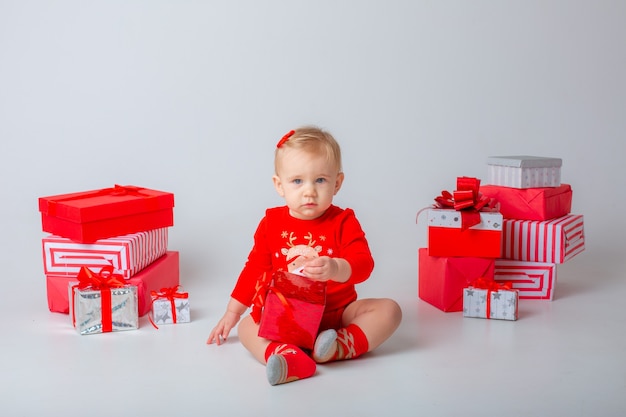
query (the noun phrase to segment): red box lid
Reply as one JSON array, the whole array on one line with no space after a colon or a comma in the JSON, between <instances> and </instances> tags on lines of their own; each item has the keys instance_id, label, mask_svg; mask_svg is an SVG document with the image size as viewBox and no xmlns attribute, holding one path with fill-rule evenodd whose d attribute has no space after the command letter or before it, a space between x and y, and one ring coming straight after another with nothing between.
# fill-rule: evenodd
<instances>
[{"instance_id":1,"label":"red box lid","mask_svg":"<svg viewBox=\"0 0 626 417\"><path fill-rule=\"evenodd\" d=\"M39 211L44 215L61 218L72 222L81 223L136 214L141 212L162 210L174 207L174 197L173 193L132 186L122 186L116 185L111 188L44 197L39 197Z\"/></svg>"}]
</instances>

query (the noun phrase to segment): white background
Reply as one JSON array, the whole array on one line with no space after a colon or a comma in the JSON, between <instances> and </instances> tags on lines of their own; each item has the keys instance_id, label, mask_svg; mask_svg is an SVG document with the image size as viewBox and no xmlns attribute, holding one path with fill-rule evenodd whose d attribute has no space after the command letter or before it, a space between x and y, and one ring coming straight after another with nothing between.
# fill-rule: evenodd
<instances>
[{"instance_id":1,"label":"white background","mask_svg":"<svg viewBox=\"0 0 626 417\"><path fill-rule=\"evenodd\" d=\"M585 215L587 250L560 274L561 281L597 283L606 278L595 267L621 274L624 252L624 133L626 129L626 3L622 1L231 1L63 1L0 0L0 165L3 290L1 343L10 355L39 355L39 349L26 354L21 349L36 342L27 337L58 332L52 348L62 352L77 341L74 333L65 333L66 317L48 312L41 256L41 230L37 197L107 187L114 184L137 185L175 193L175 225L170 232L170 248L181 252L181 281L191 293L196 314L193 343L201 344L224 308L229 291L247 256L255 228L266 207L282 204L271 185L274 145L286 131L301 125L314 124L332 131L342 146L346 179L335 203L355 210L367 234L377 264L373 277L360 288L363 295L395 297L405 309L404 334L412 334L410 313L417 302L417 248L425 245L426 229L414 216L444 189L453 190L457 176L486 177L486 156L523 154L563 158L562 180L574 189L573 212ZM5 379L12 404L34 412L38 409L26 400L33 390ZM53 376L41 377L42 367L34 366L26 380L44 379L46 389L53 390ZM233 356L253 367L244 351ZM267 385L257 373L251 386ZM626 352L622 340L613 343L618 352ZM616 377L617 390L625 388L624 378ZM207 361L213 353L200 346ZM108 336L92 336L90 345Z\"/></svg>"}]
</instances>

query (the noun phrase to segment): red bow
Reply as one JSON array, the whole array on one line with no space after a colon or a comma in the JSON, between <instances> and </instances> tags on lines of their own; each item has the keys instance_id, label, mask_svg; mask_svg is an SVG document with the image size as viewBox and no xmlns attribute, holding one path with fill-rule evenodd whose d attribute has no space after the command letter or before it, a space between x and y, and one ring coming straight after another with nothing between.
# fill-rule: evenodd
<instances>
[{"instance_id":1,"label":"red bow","mask_svg":"<svg viewBox=\"0 0 626 417\"><path fill-rule=\"evenodd\" d=\"M499 282L488 279L484 277L480 277L473 281L469 286L479 289L486 289L492 291L497 291L501 289L508 290L512 290L512 282L509 281L505 282Z\"/></svg>"},{"instance_id":2,"label":"red bow","mask_svg":"<svg viewBox=\"0 0 626 417\"><path fill-rule=\"evenodd\" d=\"M451 193L446 190L442 191L442 195L435 198L438 208L446 209L451 208L461 212L461 216L462 222L461 229L465 230L475 225L480 224L481 221L479 212L488 208L495 201L483 195L479 192L480 180L476 178L466 177L457 177L457 190Z\"/></svg>"},{"instance_id":3,"label":"red bow","mask_svg":"<svg viewBox=\"0 0 626 417\"><path fill-rule=\"evenodd\" d=\"M78 288L83 289L89 287L97 290L123 287L125 283L123 276L119 274L115 274L113 266L108 265L101 268L101 270L96 274L88 268L84 266L80 268L77 278L79 281Z\"/></svg>"},{"instance_id":4,"label":"red bow","mask_svg":"<svg viewBox=\"0 0 626 417\"><path fill-rule=\"evenodd\" d=\"M102 324L102 332L112 332L112 317L111 294L111 289L116 288L124 287L126 284L122 275L114 273L114 268L111 266L105 266L96 274L84 265L79 271L77 278L80 282L72 288L72 295L75 288L82 289L91 288L95 290L100 290L101 294ZM73 313L72 320L75 324L75 315Z\"/></svg>"},{"instance_id":5,"label":"red bow","mask_svg":"<svg viewBox=\"0 0 626 417\"><path fill-rule=\"evenodd\" d=\"M470 288L471 287L478 289L483 289L487 290L486 305L486 317L490 319L491 313L491 292L495 291L504 290L512 290L512 282L498 282L484 278L485 277L480 277L470 284Z\"/></svg>"},{"instance_id":6,"label":"red bow","mask_svg":"<svg viewBox=\"0 0 626 417\"><path fill-rule=\"evenodd\" d=\"M286 298L281 292L271 285L272 280L271 275L264 273L262 278L257 281L255 289L256 291L252 304L252 309L250 314L256 324L260 323L261 317L267 294L270 290L274 293L289 312L291 311L289 303Z\"/></svg>"}]
</instances>

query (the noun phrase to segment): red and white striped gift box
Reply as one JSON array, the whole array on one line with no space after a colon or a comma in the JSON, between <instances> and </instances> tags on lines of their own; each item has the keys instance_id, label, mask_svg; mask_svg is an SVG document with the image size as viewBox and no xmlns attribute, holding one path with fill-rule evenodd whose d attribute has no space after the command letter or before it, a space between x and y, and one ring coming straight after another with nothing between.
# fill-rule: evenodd
<instances>
[{"instance_id":1,"label":"red and white striped gift box","mask_svg":"<svg viewBox=\"0 0 626 417\"><path fill-rule=\"evenodd\" d=\"M535 262L562 263L572 258L583 251L585 247L583 215L570 214L555 219L544 221L537 221L510 219L503 219L502 250L501 258Z\"/></svg>"},{"instance_id":2,"label":"red and white striped gift box","mask_svg":"<svg viewBox=\"0 0 626 417\"><path fill-rule=\"evenodd\" d=\"M494 280L498 282L510 282L513 289L518 289L519 299L543 299L552 300L554 296L554 289L556 284L557 272L555 263L533 262L502 259L495 259Z\"/></svg>"},{"instance_id":3,"label":"red and white striped gift box","mask_svg":"<svg viewBox=\"0 0 626 417\"><path fill-rule=\"evenodd\" d=\"M89 244L79 243L66 238L53 235L42 238L44 269L46 275L76 275L82 265L90 268L95 268L112 265L116 273L122 274L125 278L129 278L166 253L168 244L168 228L160 228L147 231L98 240Z\"/></svg>"}]
</instances>

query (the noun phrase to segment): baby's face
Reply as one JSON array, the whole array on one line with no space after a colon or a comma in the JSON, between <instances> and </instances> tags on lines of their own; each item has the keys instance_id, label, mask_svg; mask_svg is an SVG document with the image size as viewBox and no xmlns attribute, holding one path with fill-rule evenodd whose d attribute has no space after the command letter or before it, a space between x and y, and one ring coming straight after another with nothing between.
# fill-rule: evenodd
<instances>
[{"instance_id":1,"label":"baby's face","mask_svg":"<svg viewBox=\"0 0 626 417\"><path fill-rule=\"evenodd\" d=\"M339 172L337 167L323 155L319 155L301 150L285 149L277 165L277 173L273 178L276 191L284 198L292 216L299 219L312 220L322 215L331 205L335 194L339 191L343 180L343 173Z\"/></svg>"}]
</instances>

